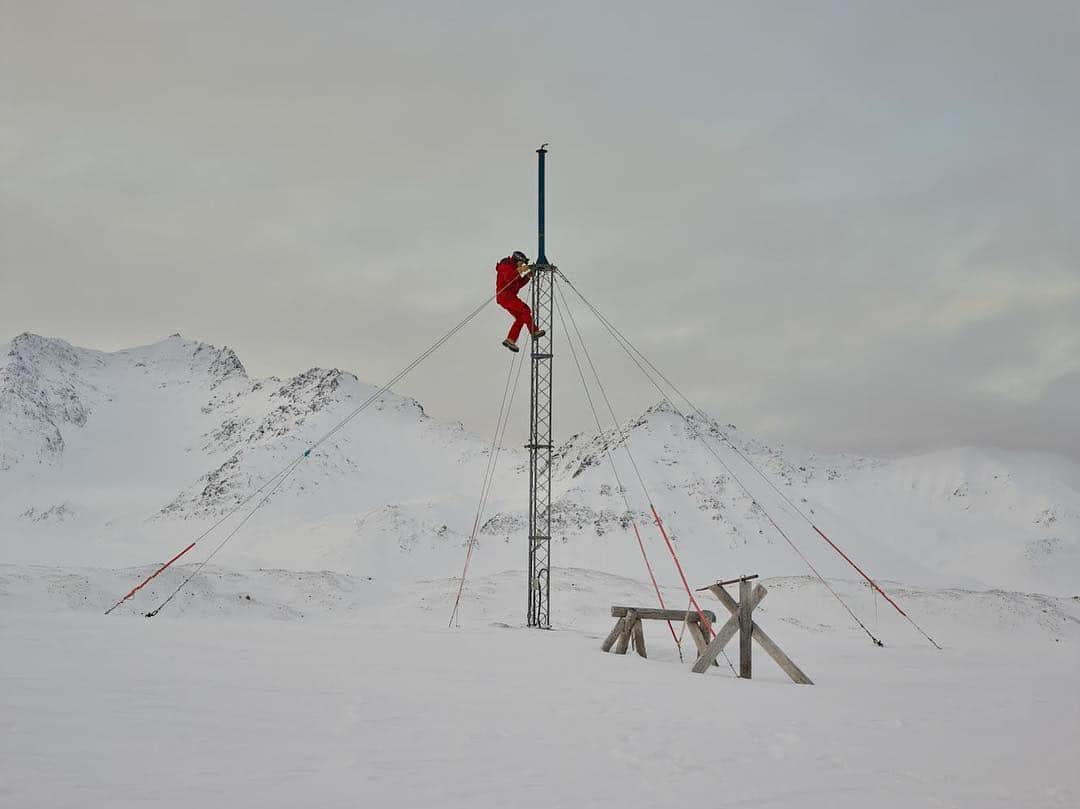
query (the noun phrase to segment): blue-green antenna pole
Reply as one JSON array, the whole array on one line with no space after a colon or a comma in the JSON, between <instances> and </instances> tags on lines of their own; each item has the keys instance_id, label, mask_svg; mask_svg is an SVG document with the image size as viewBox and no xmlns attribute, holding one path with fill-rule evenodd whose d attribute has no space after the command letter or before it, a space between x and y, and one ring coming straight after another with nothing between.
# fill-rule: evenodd
<instances>
[{"instance_id":1,"label":"blue-green antenna pole","mask_svg":"<svg viewBox=\"0 0 1080 809\"><path fill-rule=\"evenodd\" d=\"M547 265L548 261L545 252L545 158L548 144L544 143L537 149L538 157L538 255L536 263L540 265Z\"/></svg>"}]
</instances>

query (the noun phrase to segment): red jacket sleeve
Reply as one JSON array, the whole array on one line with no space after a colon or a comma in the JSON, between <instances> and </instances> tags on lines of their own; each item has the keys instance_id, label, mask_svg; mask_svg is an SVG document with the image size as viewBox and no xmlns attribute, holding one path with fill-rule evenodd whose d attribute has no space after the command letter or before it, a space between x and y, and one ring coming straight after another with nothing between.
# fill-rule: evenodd
<instances>
[{"instance_id":1,"label":"red jacket sleeve","mask_svg":"<svg viewBox=\"0 0 1080 809\"><path fill-rule=\"evenodd\" d=\"M497 264L496 269L497 274L496 287L497 293L501 295L514 295L525 283L527 279L521 279L517 273L516 264L510 259L504 259Z\"/></svg>"}]
</instances>

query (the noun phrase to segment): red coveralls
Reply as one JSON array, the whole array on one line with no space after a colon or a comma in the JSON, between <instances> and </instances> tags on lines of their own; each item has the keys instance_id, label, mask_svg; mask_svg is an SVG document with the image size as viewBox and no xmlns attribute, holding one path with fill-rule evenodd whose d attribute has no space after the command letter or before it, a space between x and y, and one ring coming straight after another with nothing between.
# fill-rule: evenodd
<instances>
[{"instance_id":1,"label":"red coveralls","mask_svg":"<svg viewBox=\"0 0 1080 809\"><path fill-rule=\"evenodd\" d=\"M515 318L508 335L508 339L516 343L518 337L523 326L527 327L530 335L535 329L529 306L516 296L518 291L528 284L528 276L523 277L519 276L516 264L511 257L505 257L497 265L496 302L505 309Z\"/></svg>"}]
</instances>

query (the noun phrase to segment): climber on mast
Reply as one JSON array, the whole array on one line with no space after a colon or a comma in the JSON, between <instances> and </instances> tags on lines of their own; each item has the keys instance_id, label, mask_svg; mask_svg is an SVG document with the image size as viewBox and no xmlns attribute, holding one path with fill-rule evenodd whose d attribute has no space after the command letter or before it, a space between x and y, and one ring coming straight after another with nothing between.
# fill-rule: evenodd
<instances>
[{"instance_id":1,"label":"climber on mast","mask_svg":"<svg viewBox=\"0 0 1080 809\"><path fill-rule=\"evenodd\" d=\"M496 286L496 302L505 309L515 318L503 345L513 352L519 351L517 340L523 326L527 327L533 339L543 336L546 332L533 323L530 307L516 295L527 284L531 275L531 270L527 256L522 251L514 251L511 255L500 260L496 266L497 279Z\"/></svg>"}]
</instances>

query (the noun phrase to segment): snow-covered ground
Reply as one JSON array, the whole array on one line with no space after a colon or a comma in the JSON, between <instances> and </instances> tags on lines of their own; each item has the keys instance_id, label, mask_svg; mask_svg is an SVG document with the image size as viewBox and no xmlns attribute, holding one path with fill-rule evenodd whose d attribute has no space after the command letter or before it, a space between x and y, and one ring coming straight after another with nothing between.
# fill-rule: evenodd
<instances>
[{"instance_id":1,"label":"snow-covered ground","mask_svg":"<svg viewBox=\"0 0 1080 809\"><path fill-rule=\"evenodd\" d=\"M103 617L100 608L128 576L90 571L66 573L1 571L3 655L0 659L0 804L15 807L295 807L678 806L1074 807L1080 799L1080 688L1080 605L1075 600L986 592L902 590L908 605L936 628L945 649L937 652L883 611L878 630L899 640L880 650L869 643L809 579L772 581L758 620L817 683L795 687L762 655L755 656L755 680L738 681L725 666L700 677L678 660L664 624L647 627L648 660L600 653L608 604L648 599L645 585L589 571L558 570L557 632L520 627L520 570L477 580L460 628L445 626L454 582L448 578L389 591L372 582L327 574L211 572L177 611L148 620L130 612ZM849 583L842 592L857 601L861 587Z\"/></svg>"},{"instance_id":2,"label":"snow-covered ground","mask_svg":"<svg viewBox=\"0 0 1080 809\"><path fill-rule=\"evenodd\" d=\"M318 450L161 616L144 618L218 542L214 534L108 618L102 611L300 452L373 390L348 373L314 368L291 379L252 380L233 352L174 336L154 345L108 354L23 334L0 351L0 806L192 806L673 806L692 800L720 806L1077 806L1080 794L1080 466L1062 457L963 448L886 461L768 447L732 428L683 417L661 404L631 422L626 434L695 585L748 571L761 573L769 591L757 619L816 682L795 687L762 655L755 656L755 680L739 681L725 665L699 677L680 661L664 624L648 626L649 660L600 653L612 603L652 604L653 597L601 448L612 436L575 435L559 449L554 479L553 632L524 629L523 457L506 450L456 627L446 627L487 453L486 441L428 418L418 403L391 395ZM945 648L937 651L870 591L736 455L725 449L726 471L697 438L722 432L800 508L859 560ZM764 505L886 647L875 648L763 517ZM645 538L670 607L687 603L658 536ZM633 515L648 529L647 501L628 490Z\"/></svg>"}]
</instances>

